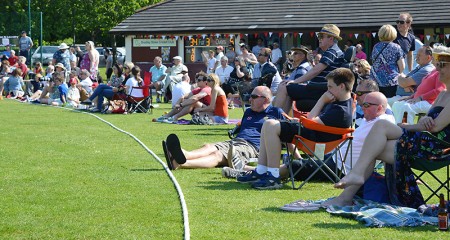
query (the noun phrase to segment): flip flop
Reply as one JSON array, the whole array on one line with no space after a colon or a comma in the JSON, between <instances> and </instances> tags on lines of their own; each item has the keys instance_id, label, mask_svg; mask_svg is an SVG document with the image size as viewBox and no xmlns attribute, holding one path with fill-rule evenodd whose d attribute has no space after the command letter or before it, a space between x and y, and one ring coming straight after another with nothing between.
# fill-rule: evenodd
<instances>
[{"instance_id":1,"label":"flip flop","mask_svg":"<svg viewBox=\"0 0 450 240\"><path fill-rule=\"evenodd\" d=\"M178 164L182 164L186 163L186 158L182 151L179 139L176 134L171 134L167 137L166 141L167 149L170 154L175 160Z\"/></svg>"},{"instance_id":2,"label":"flip flop","mask_svg":"<svg viewBox=\"0 0 450 240\"><path fill-rule=\"evenodd\" d=\"M174 170L174 168L170 157L169 154L166 143L167 142L163 140L162 143L162 145L166 161L167 165L170 170Z\"/></svg>"},{"instance_id":3,"label":"flip flop","mask_svg":"<svg viewBox=\"0 0 450 240\"><path fill-rule=\"evenodd\" d=\"M295 212L315 211L319 210L321 206L320 204L315 203L307 201L301 200L297 201L285 205L282 207L280 207L281 210Z\"/></svg>"}]
</instances>

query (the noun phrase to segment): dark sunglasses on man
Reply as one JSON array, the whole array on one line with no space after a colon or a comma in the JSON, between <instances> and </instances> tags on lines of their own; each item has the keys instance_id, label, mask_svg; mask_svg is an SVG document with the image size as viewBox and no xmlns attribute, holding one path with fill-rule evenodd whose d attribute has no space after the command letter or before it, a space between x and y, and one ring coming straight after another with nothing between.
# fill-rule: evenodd
<instances>
[{"instance_id":1,"label":"dark sunglasses on man","mask_svg":"<svg viewBox=\"0 0 450 240\"><path fill-rule=\"evenodd\" d=\"M364 94L370 93L373 91L357 91L354 93L358 96L362 96Z\"/></svg>"},{"instance_id":2,"label":"dark sunglasses on man","mask_svg":"<svg viewBox=\"0 0 450 240\"><path fill-rule=\"evenodd\" d=\"M264 96L255 94L251 94L250 96L252 99L263 98L267 98Z\"/></svg>"},{"instance_id":3,"label":"dark sunglasses on man","mask_svg":"<svg viewBox=\"0 0 450 240\"><path fill-rule=\"evenodd\" d=\"M412 22L410 21L397 20L396 22L397 24L401 24L402 25L406 23L409 24Z\"/></svg>"}]
</instances>

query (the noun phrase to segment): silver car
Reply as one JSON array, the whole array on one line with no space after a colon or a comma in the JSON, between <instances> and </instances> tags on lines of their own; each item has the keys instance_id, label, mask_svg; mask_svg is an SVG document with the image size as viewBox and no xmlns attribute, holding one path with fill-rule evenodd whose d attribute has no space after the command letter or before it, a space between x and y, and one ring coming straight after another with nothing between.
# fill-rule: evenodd
<instances>
[{"instance_id":1,"label":"silver car","mask_svg":"<svg viewBox=\"0 0 450 240\"><path fill-rule=\"evenodd\" d=\"M118 63L123 65L123 64L125 60L126 52L125 48L121 47L117 47L117 61ZM99 66L104 66L106 65L106 61L104 53L104 48L102 47L98 47L95 49L99 52L100 56L99 62ZM108 47L109 50L112 51L112 47Z\"/></svg>"},{"instance_id":2,"label":"silver car","mask_svg":"<svg viewBox=\"0 0 450 240\"><path fill-rule=\"evenodd\" d=\"M48 63L52 61L54 53L57 51L58 51L58 46L39 46L33 54L31 58L31 64L33 64L38 61L41 62L41 47L42 49L42 64L47 65L48 65Z\"/></svg>"}]
</instances>

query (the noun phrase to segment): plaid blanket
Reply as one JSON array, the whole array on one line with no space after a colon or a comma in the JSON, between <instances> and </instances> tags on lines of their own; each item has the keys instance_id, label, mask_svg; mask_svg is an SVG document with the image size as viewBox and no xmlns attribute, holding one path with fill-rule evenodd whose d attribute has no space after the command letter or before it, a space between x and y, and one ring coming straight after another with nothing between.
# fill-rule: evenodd
<instances>
[{"instance_id":1,"label":"plaid blanket","mask_svg":"<svg viewBox=\"0 0 450 240\"><path fill-rule=\"evenodd\" d=\"M437 225L438 222L437 217L427 216L412 208L398 206L386 204L382 204L368 200L360 199L354 199L355 205L343 207L331 206L327 208L327 212L336 215L353 218L361 222L365 223L366 226L375 227L402 227L407 226L411 227L418 226L422 226L428 224L433 225Z\"/></svg>"}]
</instances>

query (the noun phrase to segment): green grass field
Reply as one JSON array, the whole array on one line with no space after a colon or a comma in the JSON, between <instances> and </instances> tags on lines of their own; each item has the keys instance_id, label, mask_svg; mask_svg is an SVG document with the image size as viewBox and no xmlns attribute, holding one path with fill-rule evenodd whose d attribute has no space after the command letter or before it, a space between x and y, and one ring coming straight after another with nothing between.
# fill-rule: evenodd
<instances>
[{"instance_id":1,"label":"green grass field","mask_svg":"<svg viewBox=\"0 0 450 240\"><path fill-rule=\"evenodd\" d=\"M0 164L0 239L182 239L184 229L180 202L175 189L162 165L131 138L89 115L57 108L20 103L13 100L2 100L0 104L1 127ZM449 239L449 233L437 231L437 226L409 228L368 228L354 220L333 216L323 211L308 213L289 213L280 211L278 207L297 199L322 199L337 195L340 191L333 188L329 182L307 184L302 190L292 190L287 183L283 189L272 191L257 191L235 181L221 177L220 168L215 169L179 170L173 172L183 191L189 212L190 235L192 239ZM98 115L120 128L133 134L162 159L161 141L170 133L177 133L180 137L182 146L189 150L200 147L204 143L226 140L231 125L213 126L174 125L151 122L151 118L159 116L170 108L168 104L162 104L151 114L110 115ZM230 118L239 118L242 114L242 109L233 109Z\"/></svg>"}]
</instances>

